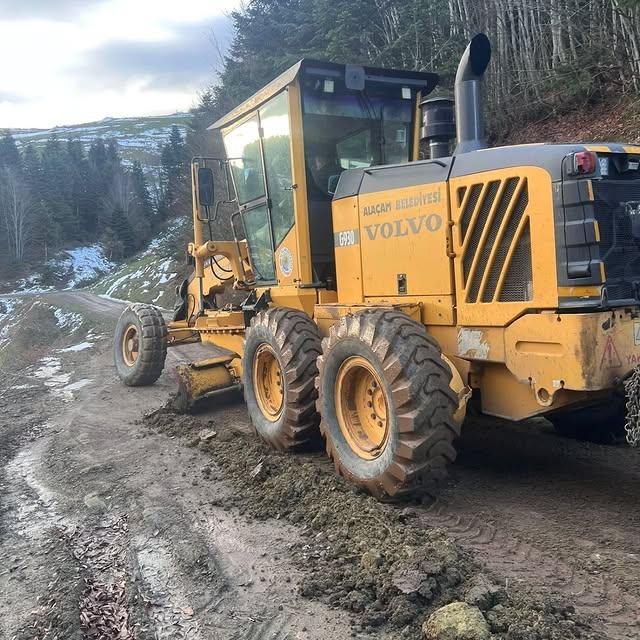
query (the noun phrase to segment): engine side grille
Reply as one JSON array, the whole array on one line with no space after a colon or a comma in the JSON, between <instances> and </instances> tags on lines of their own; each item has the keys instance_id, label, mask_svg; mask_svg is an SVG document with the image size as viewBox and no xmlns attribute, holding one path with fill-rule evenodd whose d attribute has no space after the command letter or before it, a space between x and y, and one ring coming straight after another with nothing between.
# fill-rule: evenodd
<instances>
[{"instance_id":1,"label":"engine side grille","mask_svg":"<svg viewBox=\"0 0 640 640\"><path fill-rule=\"evenodd\" d=\"M481 184L477 184L472 186L471 190L468 195L465 192L462 196L461 202L464 201L464 197L466 194L468 199L461 216L460 223L462 236L463 240L468 230L469 224L481 193L483 185ZM458 190L460 198L461 189Z\"/></svg>"},{"instance_id":2,"label":"engine side grille","mask_svg":"<svg viewBox=\"0 0 640 640\"><path fill-rule=\"evenodd\" d=\"M530 229L527 208L529 203L527 178L511 177L504 180L495 180L483 185L473 185L460 215L462 246L461 266L464 296L467 303L512 302L532 300L533 296ZM469 211L472 202L475 208Z\"/></svg>"},{"instance_id":3,"label":"engine side grille","mask_svg":"<svg viewBox=\"0 0 640 640\"><path fill-rule=\"evenodd\" d=\"M529 223L527 220L525 228L517 244L509 265L499 297L499 302L507 302L529 300L533 300L532 280L531 240L530 235Z\"/></svg>"},{"instance_id":4,"label":"engine side grille","mask_svg":"<svg viewBox=\"0 0 640 640\"><path fill-rule=\"evenodd\" d=\"M638 298L640 284L640 180L611 179L593 180L595 216L600 230L600 255L605 267L607 293L609 301L630 300Z\"/></svg>"}]
</instances>

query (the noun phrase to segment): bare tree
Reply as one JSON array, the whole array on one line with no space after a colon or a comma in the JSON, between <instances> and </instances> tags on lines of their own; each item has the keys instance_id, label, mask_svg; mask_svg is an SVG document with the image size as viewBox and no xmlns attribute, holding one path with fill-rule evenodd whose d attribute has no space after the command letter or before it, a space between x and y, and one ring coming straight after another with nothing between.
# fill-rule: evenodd
<instances>
[{"instance_id":1,"label":"bare tree","mask_svg":"<svg viewBox=\"0 0 640 640\"><path fill-rule=\"evenodd\" d=\"M129 172L125 170L119 170L114 173L113 179L106 194L104 204L107 211L111 211L118 209L122 211L127 218L129 218L134 199L134 195L132 191Z\"/></svg>"},{"instance_id":2,"label":"bare tree","mask_svg":"<svg viewBox=\"0 0 640 640\"><path fill-rule=\"evenodd\" d=\"M5 224L7 242L10 255L19 264L23 263L26 255L26 251L32 234L34 223L34 203L20 175L16 170L6 167L0 173L0 215Z\"/></svg>"}]
</instances>

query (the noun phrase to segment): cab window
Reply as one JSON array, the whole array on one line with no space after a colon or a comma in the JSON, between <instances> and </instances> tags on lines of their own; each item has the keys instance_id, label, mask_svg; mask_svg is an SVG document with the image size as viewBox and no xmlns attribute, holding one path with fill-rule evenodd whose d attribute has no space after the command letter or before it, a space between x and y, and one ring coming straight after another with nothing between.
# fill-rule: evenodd
<instances>
[{"instance_id":1,"label":"cab window","mask_svg":"<svg viewBox=\"0 0 640 640\"><path fill-rule=\"evenodd\" d=\"M239 204L243 205L265 196L265 184L261 158L259 134L259 125L257 116L245 122L226 134L224 140Z\"/></svg>"},{"instance_id":2,"label":"cab window","mask_svg":"<svg viewBox=\"0 0 640 640\"><path fill-rule=\"evenodd\" d=\"M268 210L266 205L261 205L244 212L243 217L247 240L253 268L256 273L256 279L263 281L275 280L275 271L269 224Z\"/></svg>"},{"instance_id":3,"label":"cab window","mask_svg":"<svg viewBox=\"0 0 640 640\"><path fill-rule=\"evenodd\" d=\"M271 206L271 214L274 244L276 249L293 225L294 221L289 119L287 93L283 92L267 103L260 111L260 123L262 128L264 156L267 178L267 189Z\"/></svg>"}]
</instances>

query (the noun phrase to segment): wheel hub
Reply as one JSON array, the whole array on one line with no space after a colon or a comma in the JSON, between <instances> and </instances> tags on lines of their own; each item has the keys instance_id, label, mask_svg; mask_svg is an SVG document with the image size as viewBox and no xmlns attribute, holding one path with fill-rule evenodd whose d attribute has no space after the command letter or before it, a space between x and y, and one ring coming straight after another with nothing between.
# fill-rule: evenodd
<instances>
[{"instance_id":1,"label":"wheel hub","mask_svg":"<svg viewBox=\"0 0 640 640\"><path fill-rule=\"evenodd\" d=\"M122 342L122 353L124 361L128 367L133 367L139 356L139 340L138 329L133 323L127 326L124 332Z\"/></svg>"},{"instance_id":2,"label":"wheel hub","mask_svg":"<svg viewBox=\"0 0 640 640\"><path fill-rule=\"evenodd\" d=\"M283 373L275 353L271 346L267 344L263 344L257 349L254 361L253 382L258 404L265 417L273 422L277 421L282 414L284 403L284 388Z\"/></svg>"},{"instance_id":3,"label":"wheel hub","mask_svg":"<svg viewBox=\"0 0 640 640\"><path fill-rule=\"evenodd\" d=\"M342 432L350 447L356 454L365 459L372 459L380 456L387 444L389 434L387 398L380 377L374 367L364 358L358 356L349 358L342 363L336 377L335 392L338 421Z\"/></svg>"}]
</instances>

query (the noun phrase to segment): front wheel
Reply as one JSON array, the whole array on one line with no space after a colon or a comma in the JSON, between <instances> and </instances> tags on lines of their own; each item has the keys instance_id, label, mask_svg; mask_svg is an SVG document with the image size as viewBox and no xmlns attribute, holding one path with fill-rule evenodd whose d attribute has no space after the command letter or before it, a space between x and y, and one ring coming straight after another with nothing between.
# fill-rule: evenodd
<instances>
[{"instance_id":1,"label":"front wheel","mask_svg":"<svg viewBox=\"0 0 640 640\"><path fill-rule=\"evenodd\" d=\"M326 439L327 451L339 473L378 497L423 492L445 478L447 464L455 460L456 453L451 442L460 434L460 427L454 416L458 407L458 398L450 386L452 374L435 340L426 333L425 327L399 312L388 310L371 310L344 317L339 324L331 328L330 337L323 342L323 352L319 362L319 392L318 409L321 416L321 431Z\"/></svg>"},{"instance_id":2,"label":"front wheel","mask_svg":"<svg viewBox=\"0 0 640 640\"><path fill-rule=\"evenodd\" d=\"M167 350L167 329L165 321L159 310L155 306L144 304L133 304L125 309L121 315L116 326L114 341L114 361L118 375L126 386L145 386L153 384L159 377L164 367Z\"/></svg>"},{"instance_id":3,"label":"front wheel","mask_svg":"<svg viewBox=\"0 0 640 640\"><path fill-rule=\"evenodd\" d=\"M310 317L300 311L284 308L273 308L258 313L252 320L246 336L243 358L243 383L246 402L252 422L257 433L263 440L278 450L297 450L314 448L320 440L315 402L317 397L315 382L317 374L317 358L321 350L321 342L317 326Z\"/></svg>"}]
</instances>

